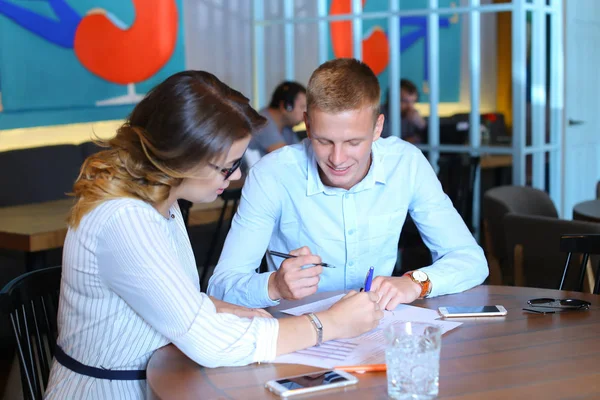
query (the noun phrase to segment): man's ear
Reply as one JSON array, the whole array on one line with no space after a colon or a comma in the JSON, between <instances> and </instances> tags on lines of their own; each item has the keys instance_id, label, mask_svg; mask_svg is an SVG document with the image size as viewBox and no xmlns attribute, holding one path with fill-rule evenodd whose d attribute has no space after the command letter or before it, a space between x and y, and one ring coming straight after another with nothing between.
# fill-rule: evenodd
<instances>
[{"instance_id":1,"label":"man's ear","mask_svg":"<svg viewBox=\"0 0 600 400\"><path fill-rule=\"evenodd\" d=\"M309 120L309 117L306 111L303 114L306 131L307 136L309 139L313 139L311 137L311 132Z\"/></svg>"},{"instance_id":2,"label":"man's ear","mask_svg":"<svg viewBox=\"0 0 600 400\"><path fill-rule=\"evenodd\" d=\"M383 114L379 114L379 115L376 122L373 134L373 141L375 141L379 139L381 135L383 128L385 120L385 118Z\"/></svg>"},{"instance_id":3,"label":"man's ear","mask_svg":"<svg viewBox=\"0 0 600 400\"><path fill-rule=\"evenodd\" d=\"M284 100L280 100L278 110L282 113L286 111L286 109Z\"/></svg>"}]
</instances>

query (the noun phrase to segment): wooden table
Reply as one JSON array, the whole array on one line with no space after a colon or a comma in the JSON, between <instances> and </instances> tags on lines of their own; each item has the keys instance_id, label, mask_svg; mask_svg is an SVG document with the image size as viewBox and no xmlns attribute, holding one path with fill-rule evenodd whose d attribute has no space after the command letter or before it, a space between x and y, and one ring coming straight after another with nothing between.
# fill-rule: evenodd
<instances>
[{"instance_id":1,"label":"wooden table","mask_svg":"<svg viewBox=\"0 0 600 400\"><path fill-rule=\"evenodd\" d=\"M490 154L481 156L480 163L480 169L490 169L506 167L512 167L513 163L512 159L512 155L501 154L497 154L491 155Z\"/></svg>"},{"instance_id":2,"label":"wooden table","mask_svg":"<svg viewBox=\"0 0 600 400\"><path fill-rule=\"evenodd\" d=\"M66 219L73 202L72 198L50 202L0 208L0 248L5 249L23 251L27 254L27 270L33 270L39 262L40 252L62 247L67 233ZM218 198L211 203L196 204L191 208L188 225L195 226L213 223L218 220L224 201ZM226 217L231 215L232 206L230 204Z\"/></svg>"},{"instance_id":3,"label":"wooden table","mask_svg":"<svg viewBox=\"0 0 600 400\"><path fill-rule=\"evenodd\" d=\"M480 286L464 293L417 301L415 305L435 309L440 306L453 305L458 306L500 304L508 309L508 317L459 319L464 324L443 336L440 372L440 399L536 399L571 398L585 399L600 398L600 296L573 292L502 286ZM242 399L246 400L276 398L263 388L267 380L319 370L308 366L277 364L250 365L245 367L208 369L201 367L189 359L172 344L157 351L151 358L147 370L148 398L161 399ZM387 399L387 382L385 373L360 374L357 386L338 391L327 391L310 398L345 399ZM546 315L532 314L522 311L528 299L537 297L567 298L572 296L593 302L592 310Z\"/></svg>"},{"instance_id":4,"label":"wooden table","mask_svg":"<svg viewBox=\"0 0 600 400\"><path fill-rule=\"evenodd\" d=\"M600 199L597 199L576 204L573 209L573 219L583 221L600 223Z\"/></svg>"}]
</instances>

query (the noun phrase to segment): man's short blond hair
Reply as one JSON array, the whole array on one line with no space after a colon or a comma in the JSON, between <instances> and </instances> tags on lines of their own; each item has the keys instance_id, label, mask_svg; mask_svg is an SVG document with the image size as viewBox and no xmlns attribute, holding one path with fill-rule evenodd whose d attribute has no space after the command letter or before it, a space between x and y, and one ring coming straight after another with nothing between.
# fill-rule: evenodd
<instances>
[{"instance_id":1,"label":"man's short blond hair","mask_svg":"<svg viewBox=\"0 0 600 400\"><path fill-rule=\"evenodd\" d=\"M309 116L312 110L317 110L327 113L335 114L346 111L361 109L365 107L372 107L375 121L380 113L380 87L377 77L366 64L358 60L350 58L338 58L324 63L315 70L311 76L307 88L307 112Z\"/></svg>"}]
</instances>

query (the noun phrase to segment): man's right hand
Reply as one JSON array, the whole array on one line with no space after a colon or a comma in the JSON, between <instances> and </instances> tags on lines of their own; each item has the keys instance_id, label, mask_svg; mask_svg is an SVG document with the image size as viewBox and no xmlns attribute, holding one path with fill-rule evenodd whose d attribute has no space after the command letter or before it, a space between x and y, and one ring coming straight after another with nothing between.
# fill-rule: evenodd
<instances>
[{"instance_id":1,"label":"man's right hand","mask_svg":"<svg viewBox=\"0 0 600 400\"><path fill-rule=\"evenodd\" d=\"M414 107L407 111L406 118L409 121L419 129L424 129L426 125L426 123L422 116L420 114Z\"/></svg>"},{"instance_id":2,"label":"man's right hand","mask_svg":"<svg viewBox=\"0 0 600 400\"><path fill-rule=\"evenodd\" d=\"M318 255L312 255L308 247L304 247L291 251L290 254L298 256L284 260L279 269L270 276L268 287L268 291L269 297L273 300L283 299L292 300L297 300L313 294L317 291L318 285L323 268L320 264L322 261ZM315 265L307 268L301 268L306 265Z\"/></svg>"}]
</instances>

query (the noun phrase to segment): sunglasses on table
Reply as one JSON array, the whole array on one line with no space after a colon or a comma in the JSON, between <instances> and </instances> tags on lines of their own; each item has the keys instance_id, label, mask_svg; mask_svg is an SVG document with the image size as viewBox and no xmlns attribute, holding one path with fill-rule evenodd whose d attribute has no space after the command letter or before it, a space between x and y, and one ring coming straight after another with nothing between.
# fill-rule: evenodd
<instances>
[{"instance_id":1,"label":"sunglasses on table","mask_svg":"<svg viewBox=\"0 0 600 400\"><path fill-rule=\"evenodd\" d=\"M525 308L523 310L539 313L553 313L574 310L588 310L592 306L590 302L584 300L568 298L566 299L542 298L537 298L526 301L528 305L535 307L535 309Z\"/></svg>"},{"instance_id":2,"label":"sunglasses on table","mask_svg":"<svg viewBox=\"0 0 600 400\"><path fill-rule=\"evenodd\" d=\"M242 162L242 158L239 159L233 162L232 166L229 168L220 167L220 166L214 164L210 164L211 166L217 170L224 176L224 180L226 180L240 167Z\"/></svg>"}]
</instances>

